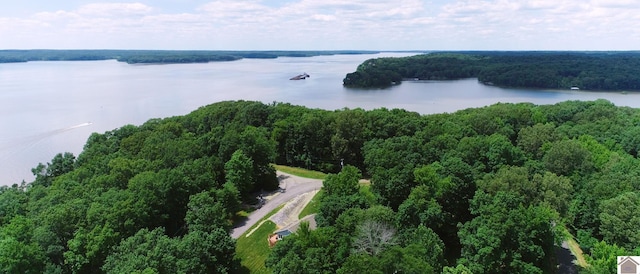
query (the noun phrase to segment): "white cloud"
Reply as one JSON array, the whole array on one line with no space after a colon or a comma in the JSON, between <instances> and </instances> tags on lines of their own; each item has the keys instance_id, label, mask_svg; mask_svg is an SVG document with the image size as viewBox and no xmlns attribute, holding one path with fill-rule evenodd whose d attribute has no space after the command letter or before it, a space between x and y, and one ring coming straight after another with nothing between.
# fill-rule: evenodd
<instances>
[{"instance_id":1,"label":"white cloud","mask_svg":"<svg viewBox=\"0 0 640 274\"><path fill-rule=\"evenodd\" d=\"M218 0L173 13L165 6L152 6L141 3L92 3L72 9L34 12L30 17L20 18L0 17L0 48L15 47L38 48L107 48L114 47L137 48L265 49L530 49L612 49L631 48L640 42L637 31L640 27L640 3L634 0L463 0L452 1L432 0L323 0L297 0L270 6L260 0Z\"/></svg>"},{"instance_id":2,"label":"white cloud","mask_svg":"<svg viewBox=\"0 0 640 274\"><path fill-rule=\"evenodd\" d=\"M319 14L315 14L311 16L312 19L320 21L336 21L337 19L338 18L334 15Z\"/></svg>"},{"instance_id":3,"label":"white cloud","mask_svg":"<svg viewBox=\"0 0 640 274\"><path fill-rule=\"evenodd\" d=\"M133 16L141 16L149 14L153 11L153 8L144 4L140 3L94 3L81 6L76 12L83 15L88 16L110 17Z\"/></svg>"}]
</instances>

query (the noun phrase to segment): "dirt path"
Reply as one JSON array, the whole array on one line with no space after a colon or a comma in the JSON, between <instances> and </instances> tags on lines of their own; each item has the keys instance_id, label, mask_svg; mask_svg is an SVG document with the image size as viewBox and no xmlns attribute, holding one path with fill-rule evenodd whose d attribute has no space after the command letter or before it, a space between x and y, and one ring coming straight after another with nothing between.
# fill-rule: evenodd
<instances>
[{"instance_id":1,"label":"dirt path","mask_svg":"<svg viewBox=\"0 0 640 274\"><path fill-rule=\"evenodd\" d=\"M281 188L285 189L284 193L277 192L274 194L266 197L267 202L259 209L251 213L246 220L233 229L231 235L232 237L237 239L239 237L255 224L269 213L279 206L297 197L302 194L313 191L318 190L322 187L322 180L305 178L300 177L278 171L277 173ZM297 215L295 217L297 220Z\"/></svg>"}]
</instances>

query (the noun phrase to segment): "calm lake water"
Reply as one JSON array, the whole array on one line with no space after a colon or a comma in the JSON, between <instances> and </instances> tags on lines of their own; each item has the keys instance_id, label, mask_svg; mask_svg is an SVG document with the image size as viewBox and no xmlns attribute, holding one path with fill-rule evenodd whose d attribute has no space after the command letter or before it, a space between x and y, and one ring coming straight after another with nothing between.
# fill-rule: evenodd
<instances>
[{"instance_id":1,"label":"calm lake water","mask_svg":"<svg viewBox=\"0 0 640 274\"><path fill-rule=\"evenodd\" d=\"M237 61L201 64L151 65L130 65L113 61L64 62L35 62L0 65L0 186L34 180L30 170L40 162L45 163L51 160L56 153L71 151L77 157L90 133L108 131L128 124L139 125L150 119L186 114L204 105L226 100L254 100L269 103L275 101L331 110L345 108L402 108L424 114L451 112L465 108L486 106L499 102L531 102L537 104L550 104L567 100L592 100L604 98L620 106L640 107L640 94L510 89L480 85L476 80L407 82L384 90L359 90L347 89L342 86L342 78L366 59L385 56L406 56L406 53L385 53L374 55L342 55L301 58L245 59ZM311 74L309 79L290 82L291 77L304 72Z\"/></svg>"}]
</instances>

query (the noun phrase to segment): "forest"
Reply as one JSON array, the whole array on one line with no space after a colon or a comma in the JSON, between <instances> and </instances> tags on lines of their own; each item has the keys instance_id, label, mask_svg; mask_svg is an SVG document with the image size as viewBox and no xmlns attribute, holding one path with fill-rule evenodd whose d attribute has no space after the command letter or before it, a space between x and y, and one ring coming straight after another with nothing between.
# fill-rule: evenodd
<instances>
[{"instance_id":1,"label":"forest","mask_svg":"<svg viewBox=\"0 0 640 274\"><path fill-rule=\"evenodd\" d=\"M269 59L281 57L307 57L324 55L347 54L371 54L379 52L367 51L351 51L347 50L341 51L200 51L170 50L0 50L0 63L10 63L36 61L81 61L114 60L131 64L165 64L188 63L202 63L218 61L233 61L245 58L262 59Z\"/></svg>"},{"instance_id":2,"label":"forest","mask_svg":"<svg viewBox=\"0 0 640 274\"><path fill-rule=\"evenodd\" d=\"M640 52L472 52L441 52L398 58L379 58L366 60L355 71L346 75L343 81L344 86L356 88L383 88L398 84L407 79L416 80L453 80L467 78L476 78L483 84L505 87L551 89L571 89L607 91L640 91Z\"/></svg>"},{"instance_id":3,"label":"forest","mask_svg":"<svg viewBox=\"0 0 640 274\"><path fill-rule=\"evenodd\" d=\"M63 152L31 169L37 178L32 182L0 187L0 273L245 273L229 233L237 220L236 212L255 202L255 192L278 188L273 163L332 173L324 180L317 216L318 229L303 228L279 242L271 251L265 263L271 273L557 273L556 248L567 239L575 240L583 250L587 264L580 269L581 273L614 273L617 255L640 255L640 159L640 110L601 101L566 101L552 105L500 104L428 116L399 109L344 109L329 111L273 102L229 101L204 106L187 115L150 120L141 125L125 125L111 131L91 134L79 156ZM359 191L358 180L363 177L371 179L370 193Z\"/></svg>"}]
</instances>

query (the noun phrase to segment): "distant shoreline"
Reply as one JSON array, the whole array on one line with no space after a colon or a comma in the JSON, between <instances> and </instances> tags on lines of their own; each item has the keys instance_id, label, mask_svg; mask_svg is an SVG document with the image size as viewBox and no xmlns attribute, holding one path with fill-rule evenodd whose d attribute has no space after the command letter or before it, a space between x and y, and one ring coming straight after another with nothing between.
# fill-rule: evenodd
<instances>
[{"instance_id":1,"label":"distant shoreline","mask_svg":"<svg viewBox=\"0 0 640 274\"><path fill-rule=\"evenodd\" d=\"M177 64L198 63L219 62L234 61L244 59L273 59L281 57L308 57L328 55L345 55L368 54L378 54L382 51L337 50L329 51L216 51L184 50L0 50L0 63L21 63L35 61L91 61L114 60L131 64Z\"/></svg>"}]
</instances>

